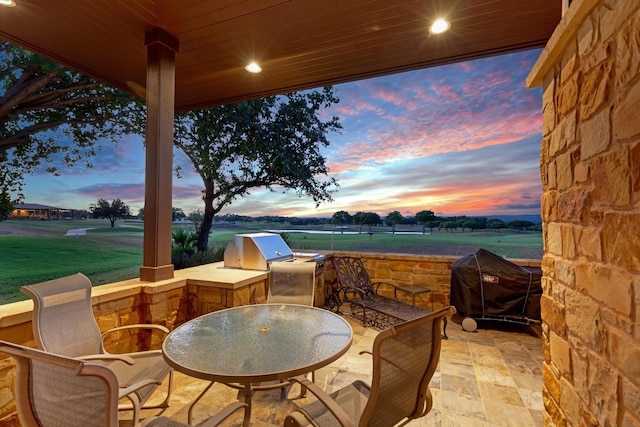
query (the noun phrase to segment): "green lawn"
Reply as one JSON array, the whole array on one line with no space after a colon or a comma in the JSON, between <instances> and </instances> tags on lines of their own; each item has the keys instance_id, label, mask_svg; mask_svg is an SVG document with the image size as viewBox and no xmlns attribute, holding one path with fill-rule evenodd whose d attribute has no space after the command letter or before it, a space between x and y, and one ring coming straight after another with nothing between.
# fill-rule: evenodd
<instances>
[{"instance_id":1,"label":"green lawn","mask_svg":"<svg viewBox=\"0 0 640 427\"><path fill-rule=\"evenodd\" d=\"M290 233L291 246L299 249L320 250L330 249L344 251L383 252L389 252L434 255L457 255L462 256L475 251L481 247L509 258L541 258L542 252L541 234L478 232L459 232L457 233L445 233L429 235L413 234L392 234L374 233L371 237L367 233L357 234L339 234L329 235Z\"/></svg>"},{"instance_id":2,"label":"green lawn","mask_svg":"<svg viewBox=\"0 0 640 427\"><path fill-rule=\"evenodd\" d=\"M28 298L18 291L20 286L80 272L85 274L97 285L137 277L142 260L142 227L120 227L111 229L109 222L104 221L7 221L0 223L0 227L6 232L6 226L13 226L16 234L0 234L0 245L3 249L0 261L0 303L7 303ZM67 229L92 228L85 236L65 236ZM23 233L33 233L28 236Z\"/></svg>"},{"instance_id":3,"label":"green lawn","mask_svg":"<svg viewBox=\"0 0 640 427\"><path fill-rule=\"evenodd\" d=\"M0 304L27 299L19 290L20 286L80 272L85 274L97 285L138 277L142 259L142 245L143 223L135 221L116 221L116 228L111 228L108 220L82 220L38 221L10 220L0 223ZM333 227L325 226L324 232L335 230L333 234L317 234L289 232L287 239L293 250L306 251L329 250L444 255L462 256L483 248L508 258L527 258L540 259L542 255L542 239L540 233L521 233L503 230L499 233L490 231L420 234L421 228L414 228L412 234L404 233L389 234L390 228L377 227L372 236L365 232L358 234L358 228L344 230L357 234L342 234ZM210 247L225 247L233 238L235 234L271 230L292 230L291 226L252 223L235 225L214 224L213 231L210 236ZM82 228L88 229L87 235L64 236L68 230ZM323 230L320 226L313 230Z\"/></svg>"}]
</instances>

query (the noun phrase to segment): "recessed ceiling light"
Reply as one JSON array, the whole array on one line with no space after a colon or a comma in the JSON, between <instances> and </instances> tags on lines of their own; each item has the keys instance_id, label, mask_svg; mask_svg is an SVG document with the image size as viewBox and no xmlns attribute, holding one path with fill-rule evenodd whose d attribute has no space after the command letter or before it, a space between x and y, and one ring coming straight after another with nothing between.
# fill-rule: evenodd
<instances>
[{"instance_id":1,"label":"recessed ceiling light","mask_svg":"<svg viewBox=\"0 0 640 427\"><path fill-rule=\"evenodd\" d=\"M443 18L437 18L432 24L429 28L429 32L432 34L440 34L446 31L450 28L450 23L446 20Z\"/></svg>"},{"instance_id":2,"label":"recessed ceiling light","mask_svg":"<svg viewBox=\"0 0 640 427\"><path fill-rule=\"evenodd\" d=\"M0 5L3 6L12 7L16 6L16 4L14 0L0 0Z\"/></svg>"},{"instance_id":3,"label":"recessed ceiling light","mask_svg":"<svg viewBox=\"0 0 640 427\"><path fill-rule=\"evenodd\" d=\"M246 66L245 67L246 70L251 73L259 73L263 70L262 69L257 63L253 62L252 62Z\"/></svg>"}]
</instances>

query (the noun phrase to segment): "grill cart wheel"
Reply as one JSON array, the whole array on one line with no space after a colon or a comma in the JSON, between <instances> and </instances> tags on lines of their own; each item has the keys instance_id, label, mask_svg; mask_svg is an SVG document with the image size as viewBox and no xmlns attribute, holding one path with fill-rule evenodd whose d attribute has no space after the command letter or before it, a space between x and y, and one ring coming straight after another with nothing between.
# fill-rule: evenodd
<instances>
[{"instance_id":1,"label":"grill cart wheel","mask_svg":"<svg viewBox=\"0 0 640 427\"><path fill-rule=\"evenodd\" d=\"M468 332L474 332L477 328L477 323L473 318L469 317L465 317L462 321L462 329Z\"/></svg>"}]
</instances>

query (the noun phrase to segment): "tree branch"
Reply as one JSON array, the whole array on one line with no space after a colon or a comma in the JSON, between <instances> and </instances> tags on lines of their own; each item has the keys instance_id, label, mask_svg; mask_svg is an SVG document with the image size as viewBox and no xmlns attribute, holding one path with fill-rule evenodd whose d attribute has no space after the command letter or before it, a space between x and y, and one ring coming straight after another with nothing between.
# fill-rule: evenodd
<instances>
[{"instance_id":1,"label":"tree branch","mask_svg":"<svg viewBox=\"0 0 640 427\"><path fill-rule=\"evenodd\" d=\"M96 88L100 86L100 84L96 82L85 85L61 88L53 90L49 90L45 92L39 93L24 100L22 104L41 104L48 103L55 100L60 99L61 96L71 93L92 88Z\"/></svg>"},{"instance_id":2,"label":"tree branch","mask_svg":"<svg viewBox=\"0 0 640 427\"><path fill-rule=\"evenodd\" d=\"M0 100L0 117L4 117L9 115L14 107L22 102L34 93L37 92L51 82L57 79L57 75L54 71L38 76L37 73L40 69L36 64L26 68L15 84L8 88L4 95Z\"/></svg>"},{"instance_id":3,"label":"tree branch","mask_svg":"<svg viewBox=\"0 0 640 427\"><path fill-rule=\"evenodd\" d=\"M104 102L112 99L108 97L93 96L95 97L74 98L63 100L59 100L53 99L54 102L40 105L36 104L22 104L18 109L17 107L14 111L15 114L21 114L27 111L37 111L49 109L57 109L62 106L86 103L91 102Z\"/></svg>"},{"instance_id":4,"label":"tree branch","mask_svg":"<svg viewBox=\"0 0 640 427\"><path fill-rule=\"evenodd\" d=\"M16 147L24 142L25 138L30 135L43 131L53 129L59 126L66 125L90 125L103 119L103 116L94 116L87 120L75 120L61 119L56 121L40 122L31 124L28 126L3 139L0 139L0 148L7 150Z\"/></svg>"}]
</instances>

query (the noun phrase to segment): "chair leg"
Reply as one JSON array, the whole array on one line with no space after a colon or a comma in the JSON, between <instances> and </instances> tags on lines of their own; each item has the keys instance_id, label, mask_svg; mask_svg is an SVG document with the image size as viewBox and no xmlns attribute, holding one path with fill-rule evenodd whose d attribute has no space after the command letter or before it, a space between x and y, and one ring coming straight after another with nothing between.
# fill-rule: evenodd
<instances>
[{"instance_id":1,"label":"chair leg","mask_svg":"<svg viewBox=\"0 0 640 427\"><path fill-rule=\"evenodd\" d=\"M215 383L216 382L212 381L207 386L192 402L188 408L187 419L188 424L191 425L192 423L192 412L195 405L208 391Z\"/></svg>"},{"instance_id":2,"label":"chair leg","mask_svg":"<svg viewBox=\"0 0 640 427\"><path fill-rule=\"evenodd\" d=\"M132 422L134 426L138 425L140 416L140 403L138 395L135 393L131 393L121 398L123 399L126 398L131 402L131 407L119 405L119 410L132 410L133 412L132 418Z\"/></svg>"},{"instance_id":3,"label":"chair leg","mask_svg":"<svg viewBox=\"0 0 640 427\"><path fill-rule=\"evenodd\" d=\"M301 383L299 383L301 390L300 389L300 394L298 398L305 398L307 394L307 388ZM315 382L315 371L312 371L311 374L311 380L314 384Z\"/></svg>"},{"instance_id":4,"label":"chair leg","mask_svg":"<svg viewBox=\"0 0 640 427\"><path fill-rule=\"evenodd\" d=\"M448 321L448 319L445 315L443 318L443 330L442 339L448 339L448 337L446 332Z\"/></svg>"},{"instance_id":5,"label":"chair leg","mask_svg":"<svg viewBox=\"0 0 640 427\"><path fill-rule=\"evenodd\" d=\"M133 408L133 426L138 425L139 421L140 414L140 410L139 405L135 404Z\"/></svg>"},{"instance_id":6,"label":"chair leg","mask_svg":"<svg viewBox=\"0 0 640 427\"><path fill-rule=\"evenodd\" d=\"M149 409L168 408L170 405L170 398L172 393L173 387L173 377L174 371L172 368L169 373L169 376L167 390L165 398L163 402L159 404L155 405L142 405L140 409Z\"/></svg>"},{"instance_id":7,"label":"chair leg","mask_svg":"<svg viewBox=\"0 0 640 427\"><path fill-rule=\"evenodd\" d=\"M300 396L301 398L305 398L307 394L307 388L300 384L301 388ZM315 371L312 371L311 374L311 380L314 384L315 382Z\"/></svg>"},{"instance_id":8,"label":"chair leg","mask_svg":"<svg viewBox=\"0 0 640 427\"><path fill-rule=\"evenodd\" d=\"M172 368L169 373L168 385L167 390L166 398L160 406L165 408L169 407L170 403L170 399L173 388L173 381L174 371Z\"/></svg>"},{"instance_id":9,"label":"chair leg","mask_svg":"<svg viewBox=\"0 0 640 427\"><path fill-rule=\"evenodd\" d=\"M286 384L284 386L280 388L281 392L280 396L280 400L284 400L287 398L288 394L289 391L292 386L292 384L290 381L284 380L279 381Z\"/></svg>"},{"instance_id":10,"label":"chair leg","mask_svg":"<svg viewBox=\"0 0 640 427\"><path fill-rule=\"evenodd\" d=\"M287 398L288 392L287 386L282 386L280 390L280 400L284 400Z\"/></svg>"}]
</instances>

